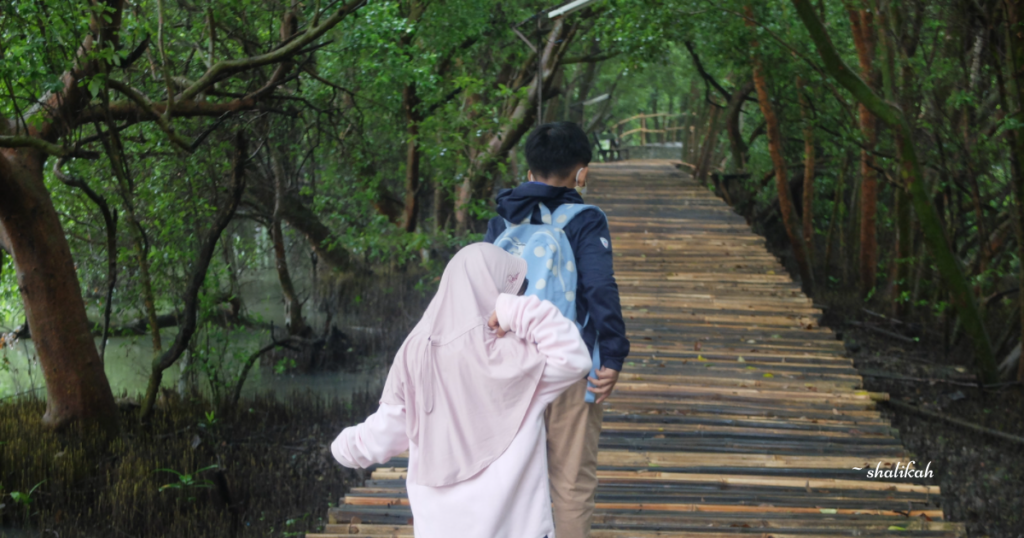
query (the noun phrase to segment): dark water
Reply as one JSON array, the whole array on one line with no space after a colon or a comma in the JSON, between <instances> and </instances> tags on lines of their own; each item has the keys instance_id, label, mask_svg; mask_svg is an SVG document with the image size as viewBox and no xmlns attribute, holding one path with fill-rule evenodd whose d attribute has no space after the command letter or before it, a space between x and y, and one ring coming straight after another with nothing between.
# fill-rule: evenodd
<instances>
[{"instance_id":1,"label":"dark water","mask_svg":"<svg viewBox=\"0 0 1024 538\"><path fill-rule=\"evenodd\" d=\"M382 386L386 371L383 367L385 356L356 358L361 365L357 372L343 371L308 374L294 374L275 375L270 368L253 367L243 388L243 395L271 392L283 397L295 391L309 391L325 397L347 398L353 391L365 389L376 390ZM109 338L104 359L105 371L115 395L135 395L144 391L147 385L153 353L151 335ZM43 378L32 340L21 340L13 346L0 350L0 400L19 394L45 394ZM222 378L234 379L242 367L242 360L270 340L266 329L236 328L210 341L201 334L194 337L199 347L208 346L208 355L216 357L209 363ZM242 283L242 295L249 316L283 327L283 309L280 291L274 272L268 270ZM164 372L163 387L178 389L182 360ZM313 312L303 312L308 322L315 327L322 327L323 317ZM164 329L161 333L164 349L173 341L177 329ZM347 334L374 332L377 328L339 326ZM202 371L195 376L200 390L209 394L209 385ZM98 314L90 312L90 317L99 318Z\"/></svg>"}]
</instances>

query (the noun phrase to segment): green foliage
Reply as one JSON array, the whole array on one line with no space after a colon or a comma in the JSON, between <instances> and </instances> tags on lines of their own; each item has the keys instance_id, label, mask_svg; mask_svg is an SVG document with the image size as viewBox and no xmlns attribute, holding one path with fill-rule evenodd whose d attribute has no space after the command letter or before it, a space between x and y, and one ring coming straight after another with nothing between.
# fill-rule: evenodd
<instances>
[{"instance_id":1,"label":"green foliage","mask_svg":"<svg viewBox=\"0 0 1024 538\"><path fill-rule=\"evenodd\" d=\"M9 494L12 500L16 505L20 505L28 508L32 502L32 496L36 491L46 480L37 483L27 492L13 491Z\"/></svg>"},{"instance_id":2,"label":"green foliage","mask_svg":"<svg viewBox=\"0 0 1024 538\"><path fill-rule=\"evenodd\" d=\"M178 481L165 484L159 487L158 491L162 493L167 490L177 490L185 493L189 502L195 501L196 497L190 492L195 489L212 488L214 482L199 477L200 474L218 468L218 465L211 465L197 470L191 473L183 473L170 469L159 469L153 472L161 472L173 474L177 477Z\"/></svg>"},{"instance_id":3,"label":"green foliage","mask_svg":"<svg viewBox=\"0 0 1024 538\"><path fill-rule=\"evenodd\" d=\"M532 16L549 5L532 1L454 0L447 2L368 2L292 63L286 80L255 107L210 117L170 114L174 133L189 141L201 141L190 154L179 150L154 122L117 119L130 186L119 185L102 142L109 127L102 120L76 124L58 144L99 152L99 159L69 159L60 170L84 181L108 202L117 217L117 283L112 303L115 323L143 318L142 280L128 209L137 217L159 314L179 311L199 245L224 198L231 170L233 132L241 131L251 140L246 169L248 187L239 216L222 238L234 257L215 255L200 296L199 328L189 347L185 377L206 379L211 394L221 395L236 382L241 363L259 346L222 321L224 297L239 296L238 282L274 274L274 257L267 230L274 217L276 182L331 234L318 247L347 252L356 271L410 271L420 293L429 294L450 253L480 238L480 222L495 216L492 193L469 201L470 231L456 235L453 214L458 192L497 133L513 124L509 112L529 95L535 57L509 27L516 23L533 44L544 37ZM605 0L567 19L577 27L544 107L549 118L575 120L608 138L619 122L642 112L687 112L696 142L705 135L708 101L724 107L727 99L700 75L686 46L689 42L710 77L730 92L749 81L753 40L766 64L769 92L781 123L784 155L795 174L803 158L802 121L795 86L797 75L805 81L819 162L812 219L818 243L836 219L830 287L850 288L835 269L856 258L860 134L854 97L824 73L809 35L788 1ZM999 43L990 43L975 60L975 38L942 3L887 3L902 20L891 29L907 40L920 20L914 54L896 54L896 98L914 121L930 191L942 205L947 234L959 258L974 263L985 243L1012 212L1006 136L1022 127L1001 93ZM0 7L0 113L37 126L45 111L37 99L62 88L61 75L72 67L97 4L51 0L15 0ZM197 81L218 61L248 57L279 48L283 3L264 0L220 0L201 5L167 3L163 39L174 86ZM160 54L153 42L129 66L125 59L159 29L154 2L145 2L123 12L119 43L100 43L84 60L110 61L111 69L80 81L95 107L129 101L108 85L118 80L158 104L167 99ZM79 189L66 186L48 167L44 179L69 241L90 319L99 320L106 302L105 227L96 205ZM742 106L737 130L749 148L746 163L735 162L723 129L712 169L750 173L739 184L748 213L770 220L777 193L774 182L763 180L772 167L759 107L748 99ZM894 196L900 182L893 133L881 128L875 164L882 173L877 224L880 244L891 244L895 235ZM909 297L905 281L896 296L888 296L888 273L872 298L928 308L942 292L928 276L931 258L882 258L881 268L902 264L924 275ZM203 95L204 104L223 103L249 94L269 80L276 67L270 64L228 76ZM831 39L847 65L858 65L845 1L820 2ZM0 269L0 327L9 332L24 318L12 260L4 255ZM411 234L398 226L406 199L407 145L413 139L420 154L418 227ZM1015 256L1000 254L973 278L984 295L1003 289L1019 265ZM527 167L520 143L509 159L500 158L492 184L504 188L525 180ZM283 221L290 263L307 270L308 235L285 215ZM323 4L297 4L298 30L309 28ZM358 306L364 290L356 290L335 312ZM244 311L247 321L260 324L274 317ZM583 107L580 102L607 93L611 99ZM293 366L284 358L273 369L280 374ZM755 12L752 26L742 14L749 3ZM852 156L844 177L838 167L845 155ZM316 283L299 282L302 294ZM411 109L403 96L415 91Z\"/></svg>"},{"instance_id":4,"label":"green foliage","mask_svg":"<svg viewBox=\"0 0 1024 538\"><path fill-rule=\"evenodd\" d=\"M2 255L0 259L0 332L10 332L20 324L23 317L23 305L17 289L14 263L10 256Z\"/></svg>"}]
</instances>

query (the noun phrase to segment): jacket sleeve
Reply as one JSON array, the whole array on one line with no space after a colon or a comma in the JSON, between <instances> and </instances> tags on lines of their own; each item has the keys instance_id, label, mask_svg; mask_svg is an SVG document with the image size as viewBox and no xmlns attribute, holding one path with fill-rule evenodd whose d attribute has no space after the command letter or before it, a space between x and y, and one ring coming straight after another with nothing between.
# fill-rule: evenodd
<instances>
[{"instance_id":1,"label":"jacket sleeve","mask_svg":"<svg viewBox=\"0 0 1024 538\"><path fill-rule=\"evenodd\" d=\"M624 360L628 356L630 348L622 315L618 288L614 277L613 260L613 253L607 220L600 212L589 210L578 215L574 221L580 221L575 256L578 273L577 294L584 298L590 316L589 323L593 323L599 334L598 340L602 365L610 369L621 370Z\"/></svg>"},{"instance_id":2,"label":"jacket sleeve","mask_svg":"<svg viewBox=\"0 0 1024 538\"><path fill-rule=\"evenodd\" d=\"M351 468L365 468L376 463L383 463L409 449L409 442L405 428L405 406L382 403L377 411L371 415L361 424L344 429L331 446L332 453L336 460L344 466Z\"/></svg>"},{"instance_id":3,"label":"jacket sleeve","mask_svg":"<svg viewBox=\"0 0 1024 538\"><path fill-rule=\"evenodd\" d=\"M573 322L561 314L557 307L548 301L543 301L535 296L517 296L509 294L500 294L495 307L499 323L504 330L512 332L517 336L536 345L538 350L546 359L543 377L545 382L560 389L565 388L582 378L590 370L592 363L587 348Z\"/></svg>"},{"instance_id":4,"label":"jacket sleeve","mask_svg":"<svg viewBox=\"0 0 1024 538\"><path fill-rule=\"evenodd\" d=\"M491 218L488 224L488 228L483 242L492 243L492 245L499 235L504 231L506 227L504 219L499 216Z\"/></svg>"}]
</instances>

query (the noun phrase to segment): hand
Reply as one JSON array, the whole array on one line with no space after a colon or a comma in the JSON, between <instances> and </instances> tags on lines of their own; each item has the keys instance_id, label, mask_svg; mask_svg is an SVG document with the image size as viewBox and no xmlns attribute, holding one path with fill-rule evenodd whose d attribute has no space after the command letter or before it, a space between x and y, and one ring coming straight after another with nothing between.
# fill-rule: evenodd
<instances>
[{"instance_id":1,"label":"hand","mask_svg":"<svg viewBox=\"0 0 1024 538\"><path fill-rule=\"evenodd\" d=\"M501 327L497 317L496 310L490 316L488 323L488 327L495 330L497 333L498 337L503 337L506 333Z\"/></svg>"},{"instance_id":2,"label":"hand","mask_svg":"<svg viewBox=\"0 0 1024 538\"><path fill-rule=\"evenodd\" d=\"M587 387L587 390L595 394L597 397L594 403L599 404L603 402L611 393L619 377L619 371L602 366L596 373L597 378L587 377L593 387Z\"/></svg>"}]
</instances>

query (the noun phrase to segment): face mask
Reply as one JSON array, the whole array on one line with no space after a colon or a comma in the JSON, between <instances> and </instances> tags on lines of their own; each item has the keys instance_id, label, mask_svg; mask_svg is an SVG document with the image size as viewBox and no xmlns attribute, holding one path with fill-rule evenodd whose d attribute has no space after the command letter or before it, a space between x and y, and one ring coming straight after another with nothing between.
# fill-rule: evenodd
<instances>
[{"instance_id":1,"label":"face mask","mask_svg":"<svg viewBox=\"0 0 1024 538\"><path fill-rule=\"evenodd\" d=\"M579 184L579 176L583 169L584 168L580 168L577 173L575 178L576 184L575 190L581 195L585 195L587 192L587 188L585 185L581 187Z\"/></svg>"}]
</instances>

